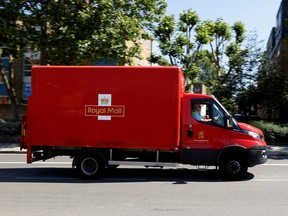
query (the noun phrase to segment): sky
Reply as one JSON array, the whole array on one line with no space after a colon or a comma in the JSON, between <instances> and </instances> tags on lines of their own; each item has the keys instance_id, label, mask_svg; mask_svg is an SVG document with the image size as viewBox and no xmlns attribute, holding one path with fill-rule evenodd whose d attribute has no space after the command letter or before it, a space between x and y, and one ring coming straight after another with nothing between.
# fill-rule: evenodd
<instances>
[{"instance_id":1,"label":"sky","mask_svg":"<svg viewBox=\"0 0 288 216\"><path fill-rule=\"evenodd\" d=\"M169 15L174 14L176 19L179 17L177 16L185 10L191 9L197 12L201 20L215 20L218 18L223 18L223 20L231 25L237 21L241 21L245 26L247 32L256 31L259 37L259 40L263 40L265 45L266 45L272 28L276 26L276 16L280 6L282 0L166 0L168 5L167 12Z\"/></svg>"}]
</instances>

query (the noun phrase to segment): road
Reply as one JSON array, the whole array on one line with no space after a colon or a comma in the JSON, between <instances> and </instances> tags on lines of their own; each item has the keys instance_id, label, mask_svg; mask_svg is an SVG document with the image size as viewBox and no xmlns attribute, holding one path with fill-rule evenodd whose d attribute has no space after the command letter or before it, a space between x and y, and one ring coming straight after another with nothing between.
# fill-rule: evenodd
<instances>
[{"instance_id":1,"label":"road","mask_svg":"<svg viewBox=\"0 0 288 216\"><path fill-rule=\"evenodd\" d=\"M253 216L257 215L266 216L282 216L287 215L288 209L287 205L288 195L288 158L270 159L266 164L248 169L249 173L244 180L235 182L223 181L214 170L202 171L197 171L195 167L181 166L177 169L166 168L162 169L156 168L129 167L122 166L112 171L103 178L96 180L84 180L79 178L71 167L71 159L63 157L52 160L30 164L25 164L25 155L19 154L0 154L0 215L10 216L19 215L54 215L70 215L97 215L154 216L163 215L168 216L172 215L221 216Z\"/></svg>"}]
</instances>

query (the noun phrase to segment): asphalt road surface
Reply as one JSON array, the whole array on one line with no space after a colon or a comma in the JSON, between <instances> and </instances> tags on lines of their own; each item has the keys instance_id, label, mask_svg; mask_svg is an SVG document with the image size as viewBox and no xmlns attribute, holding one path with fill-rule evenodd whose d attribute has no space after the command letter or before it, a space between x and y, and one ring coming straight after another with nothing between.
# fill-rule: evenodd
<instances>
[{"instance_id":1,"label":"asphalt road surface","mask_svg":"<svg viewBox=\"0 0 288 216\"><path fill-rule=\"evenodd\" d=\"M10 216L19 215L23 216L28 215L51 215L56 216L70 215L81 215L86 216L93 215L154 216L158 215L173 216L177 215L214 216L254 216L258 215L265 216L283 216L288 215L288 158L269 159L266 164L250 168L247 177L241 181L224 181L220 178L215 170L199 171L194 167L188 166L181 166L177 168L150 168L122 166L108 173L103 178L95 180L84 180L78 177L75 170L71 168L71 160L65 157L61 157L43 162L25 164L25 154L0 154L0 215Z\"/></svg>"}]
</instances>

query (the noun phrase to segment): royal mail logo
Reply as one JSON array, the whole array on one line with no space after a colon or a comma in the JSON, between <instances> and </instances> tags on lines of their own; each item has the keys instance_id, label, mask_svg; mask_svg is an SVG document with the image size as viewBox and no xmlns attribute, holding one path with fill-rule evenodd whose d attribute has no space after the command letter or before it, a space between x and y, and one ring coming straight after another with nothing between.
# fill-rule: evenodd
<instances>
[{"instance_id":1,"label":"royal mail logo","mask_svg":"<svg viewBox=\"0 0 288 216\"><path fill-rule=\"evenodd\" d=\"M85 105L85 116L97 116L98 118L98 120L111 120L111 117L124 117L125 113L125 107L121 105L112 105L112 95L110 94L98 94L98 105Z\"/></svg>"},{"instance_id":2,"label":"royal mail logo","mask_svg":"<svg viewBox=\"0 0 288 216\"><path fill-rule=\"evenodd\" d=\"M85 115L88 116L105 116L120 117L124 117L124 106L104 106L90 105L86 105L85 108Z\"/></svg>"}]
</instances>

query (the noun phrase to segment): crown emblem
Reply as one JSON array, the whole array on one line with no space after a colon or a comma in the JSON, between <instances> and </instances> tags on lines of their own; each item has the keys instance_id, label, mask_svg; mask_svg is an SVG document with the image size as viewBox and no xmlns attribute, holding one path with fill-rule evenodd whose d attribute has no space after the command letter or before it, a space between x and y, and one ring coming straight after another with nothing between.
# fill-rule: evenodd
<instances>
[{"instance_id":1,"label":"crown emblem","mask_svg":"<svg viewBox=\"0 0 288 216\"><path fill-rule=\"evenodd\" d=\"M101 104L105 104L108 105L109 101L110 100L106 97L104 97L100 99L101 103Z\"/></svg>"},{"instance_id":2,"label":"crown emblem","mask_svg":"<svg viewBox=\"0 0 288 216\"><path fill-rule=\"evenodd\" d=\"M204 139L204 131L200 131L199 134L199 139Z\"/></svg>"}]
</instances>

